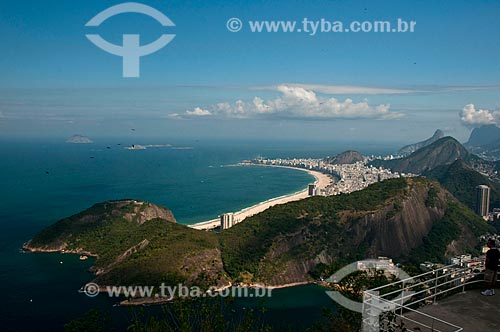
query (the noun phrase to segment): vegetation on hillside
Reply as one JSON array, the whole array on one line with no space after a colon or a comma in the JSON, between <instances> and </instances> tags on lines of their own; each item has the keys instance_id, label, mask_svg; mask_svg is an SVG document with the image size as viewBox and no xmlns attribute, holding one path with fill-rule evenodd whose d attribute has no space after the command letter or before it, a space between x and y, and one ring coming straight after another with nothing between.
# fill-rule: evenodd
<instances>
[{"instance_id":1,"label":"vegetation on hillside","mask_svg":"<svg viewBox=\"0 0 500 332\"><path fill-rule=\"evenodd\" d=\"M460 201L474 211L476 208L476 193L475 188L479 185L487 185L491 188L490 195L490 207L500 207L500 184L497 183L490 180L485 176L476 171L469 166L462 160L459 159L450 165L442 165L424 174L424 175L437 181Z\"/></svg>"},{"instance_id":2,"label":"vegetation on hillside","mask_svg":"<svg viewBox=\"0 0 500 332\"><path fill-rule=\"evenodd\" d=\"M487 224L478 216L474 212L458 202L449 202L448 207L444 216L434 224L427 236L423 240L423 244L413 250L406 260L417 265L425 261L438 262L446 262L446 250L448 245L453 241L459 240L464 232L464 230L474 237L478 237L483 234L493 231L492 227ZM474 254L478 254L474 247L464 248L467 252Z\"/></svg>"},{"instance_id":3,"label":"vegetation on hillside","mask_svg":"<svg viewBox=\"0 0 500 332\"><path fill-rule=\"evenodd\" d=\"M93 270L99 273L95 282L102 285L158 285L163 282L169 285L176 285L181 282L188 284L195 284L204 288L214 285L227 284L227 279L223 270L216 234L198 231L176 223L170 211L148 203L127 200L101 203L95 205L83 212L60 221L37 234L25 247L29 250L37 250L37 247L46 248L57 248L72 252L90 253L97 256ZM146 221L141 219L153 218Z\"/></svg>"},{"instance_id":4,"label":"vegetation on hillside","mask_svg":"<svg viewBox=\"0 0 500 332\"><path fill-rule=\"evenodd\" d=\"M405 179L397 179L390 181L385 181L374 184L362 191L358 191L347 195L341 195L333 197L313 197L303 200L273 207L221 233L220 239L225 269L231 277L238 278L242 272L257 273L261 261L274 243L279 242L279 239L301 231L306 227L311 234L321 234L320 236L310 237L307 246L299 246L290 252L290 256L309 258L310 254L323 251L331 246L330 239L335 239L340 243L347 241L344 226L345 221L338 212L348 210L354 212L377 210L388 200L404 196L407 188ZM344 252L345 259L363 257L363 248L353 248L352 252Z\"/></svg>"},{"instance_id":5,"label":"vegetation on hillside","mask_svg":"<svg viewBox=\"0 0 500 332\"><path fill-rule=\"evenodd\" d=\"M95 265L98 275L95 281L101 285L157 285L163 282L172 285L179 283L207 288L212 285L223 286L232 281L247 283L262 282L274 285L309 280L333 271L342 264L369 257L375 257L380 253L403 259L408 255L422 259L444 260L447 245L469 233L478 234L487 230L482 221L468 209L457 202L436 183L424 178L400 178L375 183L361 191L329 197L314 197L273 207L221 233L199 231L157 217L141 223L134 217L138 210L125 204L119 209L109 209L109 204L98 204L85 212L61 221L38 234L29 244L31 248L62 245L65 250L90 252L98 256Z\"/></svg>"}]
</instances>

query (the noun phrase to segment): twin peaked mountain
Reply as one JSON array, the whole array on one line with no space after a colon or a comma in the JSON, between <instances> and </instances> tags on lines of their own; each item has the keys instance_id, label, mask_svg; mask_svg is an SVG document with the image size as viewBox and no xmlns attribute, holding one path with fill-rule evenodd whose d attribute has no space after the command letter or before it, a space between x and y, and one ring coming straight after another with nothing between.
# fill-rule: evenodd
<instances>
[{"instance_id":1,"label":"twin peaked mountain","mask_svg":"<svg viewBox=\"0 0 500 332\"><path fill-rule=\"evenodd\" d=\"M97 204L85 211L60 221L40 232L24 245L26 251L60 251L91 255L97 257L92 271L96 273L95 282L100 285L156 285L162 283L173 285L180 283L202 287L259 284L273 286L312 281L328 276L344 264L361 259L387 255L402 261L418 263L425 260L442 261L447 257L475 247L479 235L493 231L488 225L435 180L420 177L387 180L373 184L366 189L349 194L325 197L315 196L303 200L275 206L219 233L195 230L177 223L169 210L150 203L132 200L113 201ZM415 152L393 166L404 172L431 172L437 170L433 177L444 182L446 187L454 188L452 184L445 181L458 172L476 174L468 162L477 158L471 155L454 139L445 137ZM485 180L471 176L470 183ZM356 154L350 153L346 158L356 158Z\"/></svg>"}]
</instances>

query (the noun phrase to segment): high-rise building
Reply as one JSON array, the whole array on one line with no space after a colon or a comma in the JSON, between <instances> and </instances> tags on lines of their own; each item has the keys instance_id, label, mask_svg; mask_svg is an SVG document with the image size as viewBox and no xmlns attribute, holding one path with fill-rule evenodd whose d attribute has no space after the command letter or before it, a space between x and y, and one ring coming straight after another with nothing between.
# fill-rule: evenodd
<instances>
[{"instance_id":1,"label":"high-rise building","mask_svg":"<svg viewBox=\"0 0 500 332\"><path fill-rule=\"evenodd\" d=\"M309 184L308 189L308 195L310 196L314 196L316 192L316 185L314 184Z\"/></svg>"},{"instance_id":2,"label":"high-rise building","mask_svg":"<svg viewBox=\"0 0 500 332\"><path fill-rule=\"evenodd\" d=\"M488 186L484 185L480 185L476 187L476 212L485 219L488 219L490 200L490 189Z\"/></svg>"},{"instance_id":3,"label":"high-rise building","mask_svg":"<svg viewBox=\"0 0 500 332\"><path fill-rule=\"evenodd\" d=\"M221 228L223 229L227 229L231 227L235 224L234 213L225 213L220 216Z\"/></svg>"}]
</instances>

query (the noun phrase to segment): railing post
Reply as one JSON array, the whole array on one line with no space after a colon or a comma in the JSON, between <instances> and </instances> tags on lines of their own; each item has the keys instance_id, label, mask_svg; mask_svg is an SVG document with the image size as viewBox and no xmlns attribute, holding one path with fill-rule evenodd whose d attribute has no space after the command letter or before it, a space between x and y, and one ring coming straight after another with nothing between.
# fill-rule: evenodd
<instances>
[{"instance_id":1,"label":"railing post","mask_svg":"<svg viewBox=\"0 0 500 332\"><path fill-rule=\"evenodd\" d=\"M438 278L439 274L438 270L436 270L434 290L434 293L433 304L436 304L437 292Z\"/></svg>"},{"instance_id":2,"label":"railing post","mask_svg":"<svg viewBox=\"0 0 500 332\"><path fill-rule=\"evenodd\" d=\"M462 293L465 293L466 277L466 272L465 270L461 272L464 274L461 275L462 287Z\"/></svg>"},{"instance_id":3,"label":"railing post","mask_svg":"<svg viewBox=\"0 0 500 332\"><path fill-rule=\"evenodd\" d=\"M402 284L401 296L400 307L400 314L402 317L403 313L403 305L404 301L405 287L405 281L403 281Z\"/></svg>"},{"instance_id":4,"label":"railing post","mask_svg":"<svg viewBox=\"0 0 500 332\"><path fill-rule=\"evenodd\" d=\"M382 313L379 309L380 304L382 303L380 300L380 296L378 291L372 291L368 290L363 293L363 301L362 324L362 332L380 332L380 314Z\"/></svg>"}]
</instances>

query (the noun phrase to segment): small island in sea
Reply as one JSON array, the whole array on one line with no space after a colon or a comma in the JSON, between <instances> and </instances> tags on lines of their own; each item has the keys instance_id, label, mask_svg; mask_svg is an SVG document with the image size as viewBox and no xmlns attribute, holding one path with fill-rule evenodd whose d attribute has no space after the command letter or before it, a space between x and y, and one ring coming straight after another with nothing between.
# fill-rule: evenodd
<instances>
[{"instance_id":1,"label":"small island in sea","mask_svg":"<svg viewBox=\"0 0 500 332\"><path fill-rule=\"evenodd\" d=\"M66 143L77 144L90 144L94 142L89 138L85 136L79 135L74 135L72 136L66 140Z\"/></svg>"}]
</instances>

